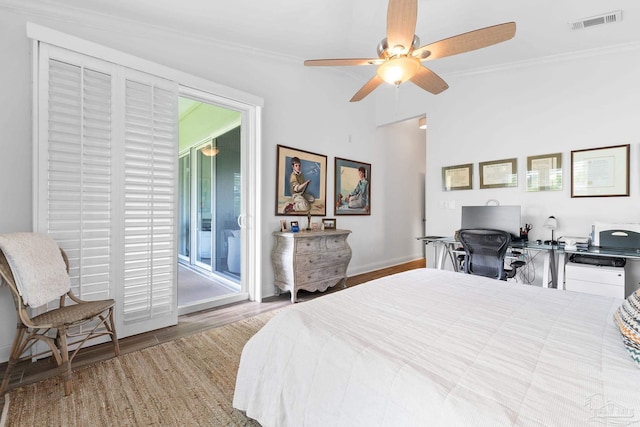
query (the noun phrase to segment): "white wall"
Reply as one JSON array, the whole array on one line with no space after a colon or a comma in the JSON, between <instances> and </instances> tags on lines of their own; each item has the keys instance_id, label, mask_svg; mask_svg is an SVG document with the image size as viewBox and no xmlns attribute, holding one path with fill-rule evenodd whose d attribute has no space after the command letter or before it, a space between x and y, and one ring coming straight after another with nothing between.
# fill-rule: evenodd
<instances>
[{"instance_id":1,"label":"white wall","mask_svg":"<svg viewBox=\"0 0 640 427\"><path fill-rule=\"evenodd\" d=\"M398 105L392 100L396 95L389 91L381 93L377 100L378 123L384 123L426 112L428 120L427 141L427 175L426 192L427 234L451 235L460 225L460 205L484 205L488 199L498 199L502 205L517 204L522 205L522 222L533 224L530 239L550 239L550 231L543 228L544 219L553 214L560 224L555 236L584 236L589 232L593 221L640 222L640 104L637 97L640 92L640 46L627 46L618 49L524 64L520 66L476 74L443 76L451 88L437 97L408 87L399 95L402 104ZM630 197L586 198L571 198L570 160L572 150L607 146L621 144L631 144L630 172ZM526 157L557 152L562 152L564 182L563 191L525 192ZM518 158L518 188L479 190L478 162L512 158ZM465 163L474 163L474 190L443 192L441 188L441 167ZM638 266L633 263L628 270L636 276L636 286ZM442 201L454 203L453 210L441 207ZM437 60L429 64L437 72Z\"/></svg>"},{"instance_id":2,"label":"white wall","mask_svg":"<svg viewBox=\"0 0 640 427\"><path fill-rule=\"evenodd\" d=\"M418 131L415 121L376 129L374 98L355 104L347 102L365 81L338 70L305 68L301 60L277 59L247 49L231 50L227 44L217 44L143 26L109 21L103 18L64 11L55 12L66 16L61 20L46 13L7 10L0 6L0 57L4 58L0 72L0 93L4 94L0 106L0 233L31 230L31 173L31 45L26 36L25 23L29 21L220 83L264 98L262 161L263 233L262 281L263 297L274 293L270 253L272 242L271 232L279 229L279 220L296 218L275 216L276 145L280 144L328 155L328 182L327 217L333 217L334 156L372 163L372 216L338 217L338 227L353 230L349 240L354 255L347 274L352 275L420 258L423 247L414 239L421 234L425 147L424 131ZM0 290L0 360L4 359L13 338L15 324L11 299L6 290Z\"/></svg>"}]
</instances>

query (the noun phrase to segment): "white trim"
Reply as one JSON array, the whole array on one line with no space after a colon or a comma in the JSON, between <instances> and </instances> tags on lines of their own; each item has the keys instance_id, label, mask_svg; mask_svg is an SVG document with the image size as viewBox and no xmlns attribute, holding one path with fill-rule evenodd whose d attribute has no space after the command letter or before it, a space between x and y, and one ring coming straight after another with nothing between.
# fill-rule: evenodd
<instances>
[{"instance_id":1,"label":"white trim","mask_svg":"<svg viewBox=\"0 0 640 427\"><path fill-rule=\"evenodd\" d=\"M235 89L168 67L85 40L27 21L26 28L27 36L32 39L41 41L90 56L160 77L178 82L182 86L197 88L228 99L230 103L238 102L262 107L264 103L263 99L254 95Z\"/></svg>"}]
</instances>

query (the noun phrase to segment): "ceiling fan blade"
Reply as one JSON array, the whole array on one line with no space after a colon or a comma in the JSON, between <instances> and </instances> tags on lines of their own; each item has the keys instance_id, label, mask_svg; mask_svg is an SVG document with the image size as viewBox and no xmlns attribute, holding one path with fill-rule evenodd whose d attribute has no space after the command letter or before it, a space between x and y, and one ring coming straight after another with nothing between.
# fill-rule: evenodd
<instances>
[{"instance_id":1,"label":"ceiling fan blade","mask_svg":"<svg viewBox=\"0 0 640 427\"><path fill-rule=\"evenodd\" d=\"M383 79L376 75L364 85L350 100L350 102L356 102L361 100L369 94L375 89L382 83L383 83Z\"/></svg>"},{"instance_id":2,"label":"ceiling fan blade","mask_svg":"<svg viewBox=\"0 0 640 427\"><path fill-rule=\"evenodd\" d=\"M350 66L371 65L375 65L384 62L384 60L377 58L346 58L344 59L327 59L307 60L303 61L305 66Z\"/></svg>"},{"instance_id":3,"label":"ceiling fan blade","mask_svg":"<svg viewBox=\"0 0 640 427\"><path fill-rule=\"evenodd\" d=\"M431 53L424 59L429 60L441 58L458 54L490 46L510 39L514 37L516 29L515 21L484 28L461 34L426 45L414 50L413 55L419 57L425 54L429 51Z\"/></svg>"},{"instance_id":4,"label":"ceiling fan blade","mask_svg":"<svg viewBox=\"0 0 640 427\"><path fill-rule=\"evenodd\" d=\"M422 66L414 76L410 80L415 84L425 90L433 94L438 94L449 88L447 83L440 77L435 73L426 67Z\"/></svg>"},{"instance_id":5,"label":"ceiling fan blade","mask_svg":"<svg viewBox=\"0 0 640 427\"><path fill-rule=\"evenodd\" d=\"M389 0L387 15L387 42L390 49L396 53L407 53L411 47L414 39L417 17L417 0ZM398 51L394 49L397 46L402 46L402 49Z\"/></svg>"}]
</instances>

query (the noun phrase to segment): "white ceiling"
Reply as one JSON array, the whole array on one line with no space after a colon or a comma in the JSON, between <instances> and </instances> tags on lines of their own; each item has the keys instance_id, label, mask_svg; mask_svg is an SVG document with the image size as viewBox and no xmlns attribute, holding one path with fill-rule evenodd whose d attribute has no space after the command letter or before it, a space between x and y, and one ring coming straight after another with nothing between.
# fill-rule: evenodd
<instances>
[{"instance_id":1,"label":"white ceiling","mask_svg":"<svg viewBox=\"0 0 640 427\"><path fill-rule=\"evenodd\" d=\"M289 57L294 60L353 57L376 57L376 45L385 36L387 0L90 0L0 0L0 3L29 4L46 7L64 13L78 9L123 20L139 21L176 32L193 34L207 39L223 41L234 46L246 47L248 55L255 49ZM461 71L623 44L640 43L640 0L603 1L599 0L540 0L534 1L512 0L418 0L418 20L416 30L422 45L472 30L504 22L515 21L517 25L515 38L499 45L427 63L437 74ZM578 30L569 30L569 22L617 10L623 10L622 22Z\"/></svg>"}]
</instances>

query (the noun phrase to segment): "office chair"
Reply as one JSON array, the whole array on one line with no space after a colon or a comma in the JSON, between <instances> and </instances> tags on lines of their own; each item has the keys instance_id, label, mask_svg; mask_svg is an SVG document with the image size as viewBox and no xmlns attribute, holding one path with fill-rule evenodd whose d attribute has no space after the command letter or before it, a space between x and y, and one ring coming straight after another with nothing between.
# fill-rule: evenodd
<instances>
[{"instance_id":1,"label":"office chair","mask_svg":"<svg viewBox=\"0 0 640 427\"><path fill-rule=\"evenodd\" d=\"M462 264L462 271L468 274L472 274L502 280L514 277L518 268L525 264L521 261L515 261L511 263L511 270L504 267L506 253L511 240L511 236L509 232L491 229L461 229L459 232L459 239L465 251L464 260Z\"/></svg>"}]
</instances>

